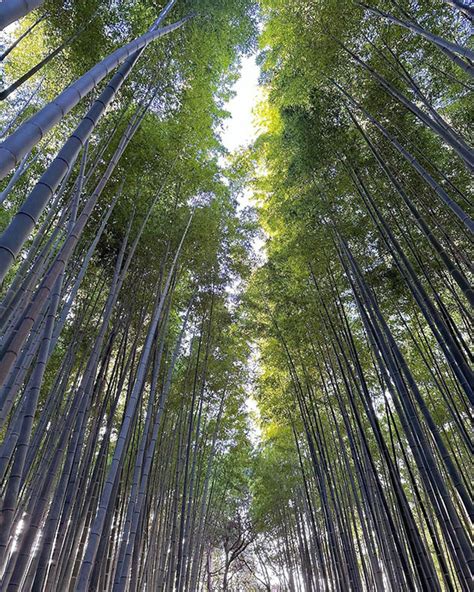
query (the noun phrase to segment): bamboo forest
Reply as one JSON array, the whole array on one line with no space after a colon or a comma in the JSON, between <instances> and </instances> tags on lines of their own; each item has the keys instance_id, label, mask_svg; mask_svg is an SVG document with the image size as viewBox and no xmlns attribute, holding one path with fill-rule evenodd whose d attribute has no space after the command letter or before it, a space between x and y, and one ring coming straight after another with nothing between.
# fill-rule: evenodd
<instances>
[{"instance_id":1,"label":"bamboo forest","mask_svg":"<svg viewBox=\"0 0 474 592\"><path fill-rule=\"evenodd\" d=\"M0 592L469 592L473 590L473 316L474 13L471 0L1 0L0 15Z\"/></svg>"}]
</instances>

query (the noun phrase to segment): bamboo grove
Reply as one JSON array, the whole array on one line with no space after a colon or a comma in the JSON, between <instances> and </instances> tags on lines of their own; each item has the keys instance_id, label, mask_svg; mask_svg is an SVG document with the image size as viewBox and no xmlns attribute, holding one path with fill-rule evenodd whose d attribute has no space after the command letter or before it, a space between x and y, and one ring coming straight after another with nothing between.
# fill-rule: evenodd
<instances>
[{"instance_id":1,"label":"bamboo grove","mask_svg":"<svg viewBox=\"0 0 474 592\"><path fill-rule=\"evenodd\" d=\"M332 0L188 0L116 2L3 1L0 6L2 80L0 94L0 271L2 283L0 311L0 590L10 591L278 591L301 592L390 591L467 591L472 589L472 285L472 134L474 53L469 46L474 10L462 0L367 0L367 4ZM220 137L241 57L254 54L260 67L259 134L253 145L229 156ZM242 207L239 196L250 188L256 208ZM265 258L254 257L257 233L264 238Z\"/></svg>"},{"instance_id":2,"label":"bamboo grove","mask_svg":"<svg viewBox=\"0 0 474 592\"><path fill-rule=\"evenodd\" d=\"M472 52L467 48L473 10L462 3L434 2L399 2L394 0L367 4L322 2L314 12L312 2L261 2L267 18L262 40L262 73L267 95L260 112L265 127L255 147L260 216L268 235L268 262L256 273L253 300L260 328L261 372L259 398L265 423L264 460L257 481L261 528L270 529L284 555L280 569L290 590L468 590L472 587L471 502L472 307L472 229L470 187L472 168ZM283 462L289 482L283 491L267 478Z\"/></svg>"}]
</instances>

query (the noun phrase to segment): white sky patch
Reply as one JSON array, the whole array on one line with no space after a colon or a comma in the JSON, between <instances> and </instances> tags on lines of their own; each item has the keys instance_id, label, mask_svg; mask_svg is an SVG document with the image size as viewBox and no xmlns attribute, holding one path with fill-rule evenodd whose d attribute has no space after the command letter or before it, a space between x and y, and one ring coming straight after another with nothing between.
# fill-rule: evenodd
<instances>
[{"instance_id":1,"label":"white sky patch","mask_svg":"<svg viewBox=\"0 0 474 592\"><path fill-rule=\"evenodd\" d=\"M240 77L234 86L235 96L229 101L225 107L230 113L230 117L224 122L223 130L221 136L224 145L230 153L250 145L256 138L258 134L258 128L254 111L260 96L258 81L260 70L256 62L255 56L242 58ZM250 428L250 439L255 447L261 439L261 432L259 424L259 412L256 400L253 396L253 379L258 371L258 355L252 343L252 353L248 362L249 370L249 377L246 387L247 394L246 407L249 416ZM241 208L252 207L252 193L250 189L246 189L243 194L238 196L239 205ZM255 238L252 247L259 259L264 258L264 242L262 238Z\"/></svg>"},{"instance_id":2,"label":"white sky patch","mask_svg":"<svg viewBox=\"0 0 474 592\"><path fill-rule=\"evenodd\" d=\"M253 111L258 99L259 91L258 85L259 69L255 60L255 56L251 56L242 58L241 75L234 87L236 94L234 98L230 100L226 106L231 115L224 124L224 130L222 134L222 141L226 148L231 152L243 146L247 146L256 138L257 132L257 128Z\"/></svg>"},{"instance_id":3,"label":"white sky patch","mask_svg":"<svg viewBox=\"0 0 474 592\"><path fill-rule=\"evenodd\" d=\"M241 62L240 77L234 86L235 95L225 106L231 115L224 123L221 137L224 145L230 153L249 145L258 137L259 129L254 110L261 97L261 90L258 84L260 69L256 62L256 55L244 57ZM264 244L264 238L259 236L253 242L252 248L257 257L258 264L262 264L266 259ZM252 207L253 203L251 190L247 188L238 198L239 208Z\"/></svg>"},{"instance_id":4,"label":"white sky patch","mask_svg":"<svg viewBox=\"0 0 474 592\"><path fill-rule=\"evenodd\" d=\"M229 152L234 152L239 149L249 146L257 137L260 130L257 124L257 119L254 111L261 97L261 90L258 83L260 68L256 62L256 56L252 55L241 60L240 76L234 86L235 96L224 106L230 112L230 117L224 121L223 128L221 135L222 142ZM265 241L263 234L254 238L252 246L258 266L266 262ZM239 208L253 207L252 191L247 187L238 198Z\"/></svg>"}]
</instances>

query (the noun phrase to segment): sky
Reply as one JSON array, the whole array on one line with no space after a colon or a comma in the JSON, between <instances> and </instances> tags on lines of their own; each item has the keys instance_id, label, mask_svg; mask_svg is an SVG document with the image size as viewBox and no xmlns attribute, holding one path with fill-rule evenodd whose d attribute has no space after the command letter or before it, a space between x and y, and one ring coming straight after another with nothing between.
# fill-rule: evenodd
<instances>
[{"instance_id":1,"label":"sky","mask_svg":"<svg viewBox=\"0 0 474 592\"><path fill-rule=\"evenodd\" d=\"M258 128L254 114L254 110L260 98L260 90L258 84L260 69L256 62L256 55L242 58L239 78L233 88L235 95L225 106L226 110L230 112L230 117L224 122L223 131L221 135L224 146L231 152L249 144L258 136ZM253 249L260 263L265 260L264 243L262 236L256 236L253 242ZM253 206L251 189L244 189L238 200L240 208Z\"/></svg>"},{"instance_id":2,"label":"sky","mask_svg":"<svg viewBox=\"0 0 474 592\"><path fill-rule=\"evenodd\" d=\"M254 119L252 111L257 102L258 96L258 83L259 69L255 61L255 56L242 58L241 75L234 87L236 94L226 106L231 115L224 126L224 131L222 135L222 139L224 144L229 151L233 151L242 146L248 144L255 138L257 129L254 123Z\"/></svg>"},{"instance_id":3,"label":"sky","mask_svg":"<svg viewBox=\"0 0 474 592\"><path fill-rule=\"evenodd\" d=\"M258 102L261 98L261 90L258 85L260 69L256 62L256 55L242 58L240 70L240 76L233 88L235 95L225 106L230 115L224 123L221 136L224 146L231 152L249 145L257 136L259 131L254 112ZM257 235L251 244L259 265L266 261L265 247L265 240L263 235ZM239 207L243 208L254 206L251 189L245 188L242 193L237 196Z\"/></svg>"},{"instance_id":4,"label":"sky","mask_svg":"<svg viewBox=\"0 0 474 592\"><path fill-rule=\"evenodd\" d=\"M257 128L253 112L259 97L258 83L259 69L255 61L255 56L243 58L241 66L240 77L234 86L235 97L227 103L226 109L230 112L230 116L225 123L222 135L223 144L231 152L243 146L250 144L255 138L257 134ZM258 406L252 394L251 384L249 382L247 389L246 408L250 415L250 437L254 445L259 444L261 433L258 420ZM251 190L245 190L238 198L240 207L245 207L252 205ZM256 238L253 242L253 250L263 254L264 241L260 238ZM253 368L252 373L258 365L258 358L254 347L249 362Z\"/></svg>"}]
</instances>

